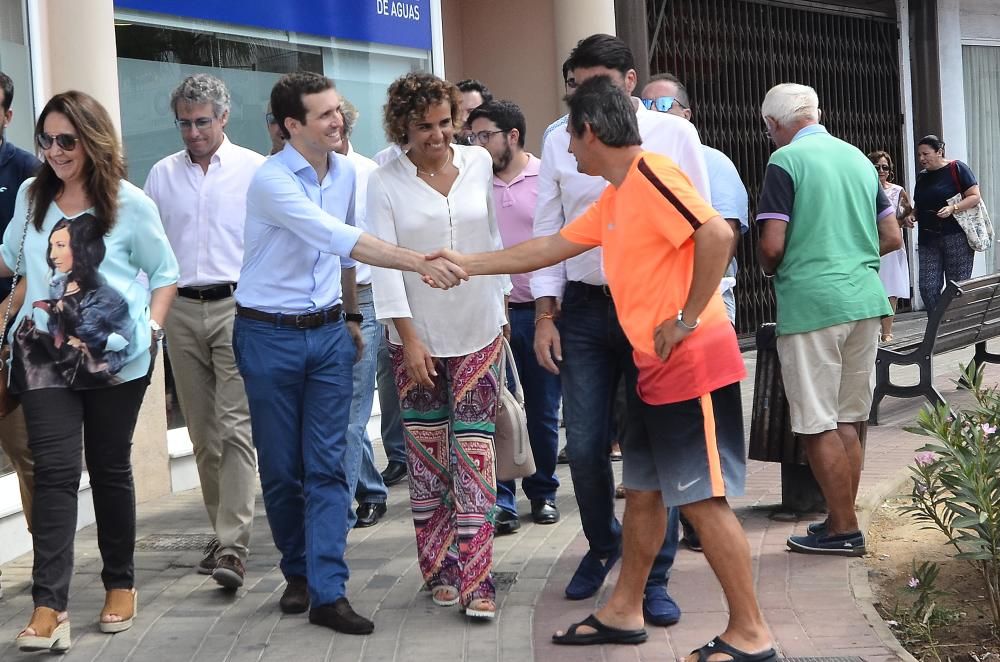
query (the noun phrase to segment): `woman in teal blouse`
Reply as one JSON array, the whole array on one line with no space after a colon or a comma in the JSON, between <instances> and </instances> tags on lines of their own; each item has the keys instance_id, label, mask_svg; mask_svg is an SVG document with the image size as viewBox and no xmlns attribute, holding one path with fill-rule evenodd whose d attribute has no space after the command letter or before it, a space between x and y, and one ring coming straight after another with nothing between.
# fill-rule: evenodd
<instances>
[{"instance_id":1,"label":"woman in teal blouse","mask_svg":"<svg viewBox=\"0 0 1000 662\"><path fill-rule=\"evenodd\" d=\"M94 502L106 597L99 624L102 632L118 632L130 628L138 606L134 580L135 508L130 454L132 434L150 374L160 330L176 292L178 268L153 202L125 179L125 166L117 134L106 110L93 97L72 90L55 96L47 103L36 124L36 141L45 159L37 177L26 181L19 190L14 215L4 234L0 254L0 276L10 276L15 268L27 283L25 302L9 326L7 338L12 344L11 390L21 396L28 432L28 443L35 462L35 507L32 519L34 557L32 594L35 608L29 625L16 637L20 649L65 651L70 645L68 593L73 567L73 542L77 517L77 494L82 470L79 451L82 436Z\"/></svg>"}]
</instances>

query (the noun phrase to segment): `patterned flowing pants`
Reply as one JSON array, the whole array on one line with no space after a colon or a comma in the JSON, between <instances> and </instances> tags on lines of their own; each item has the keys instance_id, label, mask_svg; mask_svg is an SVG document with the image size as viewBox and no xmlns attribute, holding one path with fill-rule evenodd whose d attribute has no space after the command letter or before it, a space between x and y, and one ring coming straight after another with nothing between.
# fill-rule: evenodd
<instances>
[{"instance_id":1,"label":"patterned flowing pants","mask_svg":"<svg viewBox=\"0 0 1000 662\"><path fill-rule=\"evenodd\" d=\"M499 361L502 345L500 336L486 347L468 355L434 359L436 374L433 388L419 385L407 375L401 346L389 345L394 377L399 394L406 444L410 496L415 528L419 563L425 582L431 587L446 585L458 588L462 605L467 606L475 599L495 599L495 588L491 576L496 495L494 436L500 382Z\"/></svg>"}]
</instances>

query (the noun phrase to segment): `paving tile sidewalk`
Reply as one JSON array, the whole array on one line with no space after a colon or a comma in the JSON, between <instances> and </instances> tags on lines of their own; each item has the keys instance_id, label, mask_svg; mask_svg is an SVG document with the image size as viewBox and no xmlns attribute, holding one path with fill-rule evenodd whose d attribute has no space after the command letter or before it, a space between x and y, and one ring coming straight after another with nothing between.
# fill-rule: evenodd
<instances>
[{"instance_id":1,"label":"paving tile sidewalk","mask_svg":"<svg viewBox=\"0 0 1000 662\"><path fill-rule=\"evenodd\" d=\"M710 639L724 627L726 612L723 597L702 555L681 550L669 588L685 612L681 622L672 628L651 628L651 641L637 647L562 648L549 643L552 632L586 616L606 595L610 582L594 601L567 602L561 592L586 548L566 466L560 465L562 522L551 526L532 526L526 501L519 501L525 526L516 534L496 539L495 570L514 583L498 593L500 615L495 623L469 623L456 608L435 608L421 586L404 482L391 490L388 516L378 526L350 533L348 555L352 573L348 595L359 612L374 615L377 631L370 637L351 637L308 625L304 616L282 616L276 607L283 585L260 498L246 586L232 594L193 570L201 556L201 549L138 550L136 556L140 609L134 628L114 636L100 634L96 622L103 599L95 526L79 532L71 601L73 647L64 660L249 661L454 660L527 662L531 660L635 660L675 658ZM787 535L804 531L807 522L782 521L769 517L780 500L779 466L751 461L748 471L747 496L732 500L750 538L762 605L782 653L790 657L858 656L873 662L902 658L884 639L889 631L873 626L854 593L864 594L866 583L858 561L788 554L783 546ZM918 410L918 401L885 401L882 426L871 429L860 502L873 501L895 484L922 439L902 431ZM148 543L152 535L190 536L209 533L199 491L190 491L139 505L138 540ZM31 613L30 553L3 567L6 598L0 601L0 660L31 660L33 655L20 653L11 643ZM946 397L961 398L950 382L956 365L971 353L953 353L939 359L939 385ZM753 378L744 384L745 417L749 418ZM987 367L988 378L1000 379L1000 366ZM746 354L750 369L754 354Z\"/></svg>"}]
</instances>

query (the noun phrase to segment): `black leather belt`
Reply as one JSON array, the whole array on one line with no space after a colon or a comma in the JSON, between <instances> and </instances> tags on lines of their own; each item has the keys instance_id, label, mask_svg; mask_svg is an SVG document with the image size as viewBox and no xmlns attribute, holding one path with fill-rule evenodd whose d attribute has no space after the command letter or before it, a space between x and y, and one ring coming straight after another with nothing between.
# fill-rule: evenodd
<instances>
[{"instance_id":1,"label":"black leather belt","mask_svg":"<svg viewBox=\"0 0 1000 662\"><path fill-rule=\"evenodd\" d=\"M566 285L566 290L573 288L589 297L611 299L612 295L608 285L594 285L578 281L568 281Z\"/></svg>"},{"instance_id":2,"label":"black leather belt","mask_svg":"<svg viewBox=\"0 0 1000 662\"><path fill-rule=\"evenodd\" d=\"M228 298L232 296L236 288L236 283L227 283L218 285L203 287L184 287L178 288L178 295L186 298L204 301L213 301Z\"/></svg>"},{"instance_id":3,"label":"black leather belt","mask_svg":"<svg viewBox=\"0 0 1000 662\"><path fill-rule=\"evenodd\" d=\"M316 328L329 323L337 322L342 320L342 306L338 304L334 307L319 311L309 313L293 314L269 313L237 305L237 316L290 328L303 329L309 329Z\"/></svg>"},{"instance_id":4,"label":"black leather belt","mask_svg":"<svg viewBox=\"0 0 1000 662\"><path fill-rule=\"evenodd\" d=\"M507 306L511 309L520 310L534 310L536 304L532 301L530 302L509 302Z\"/></svg>"}]
</instances>

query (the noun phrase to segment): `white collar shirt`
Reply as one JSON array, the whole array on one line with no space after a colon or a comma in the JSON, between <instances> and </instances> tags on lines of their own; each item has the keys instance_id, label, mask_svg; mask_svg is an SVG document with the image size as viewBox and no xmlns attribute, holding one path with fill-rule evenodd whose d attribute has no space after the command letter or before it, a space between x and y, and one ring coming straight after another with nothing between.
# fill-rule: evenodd
<instances>
[{"instance_id":1,"label":"white collar shirt","mask_svg":"<svg viewBox=\"0 0 1000 662\"><path fill-rule=\"evenodd\" d=\"M408 157L401 156L381 167L370 176L368 187L367 222L372 233L382 240L423 253L430 253L442 247L451 248L463 253L477 253L502 249L502 244L494 211L492 158L483 147L451 145L454 164L459 173L447 196L442 195L417 176L416 168ZM431 289L417 273L373 267L373 297L378 321L388 324L390 342L399 345L401 341L391 319L410 318L420 340L434 357L463 356L481 349L497 338L506 321L504 290L509 291L509 278L502 276L477 276L450 290Z\"/></svg>"},{"instance_id":2,"label":"white collar shirt","mask_svg":"<svg viewBox=\"0 0 1000 662\"><path fill-rule=\"evenodd\" d=\"M367 193L368 178L379 166L375 161L355 151L352 145L348 143L347 157L355 166L356 177L355 222L357 227L366 232L371 232L366 223ZM356 281L358 285L367 285L372 282L371 267L359 261L356 265Z\"/></svg>"},{"instance_id":3,"label":"white collar shirt","mask_svg":"<svg viewBox=\"0 0 1000 662\"><path fill-rule=\"evenodd\" d=\"M247 188L256 171L266 158L258 153L234 144L226 137L211 159L207 172L191 159L186 149L161 159L154 165L146 179L144 190L157 206L165 232L179 263L180 273L179 287L204 286L237 282L243 259Z\"/></svg>"},{"instance_id":4,"label":"white collar shirt","mask_svg":"<svg viewBox=\"0 0 1000 662\"><path fill-rule=\"evenodd\" d=\"M604 178L578 173L576 158L568 152L569 136L568 131L556 129L550 132L543 146L534 223L534 237L548 236L559 232L564 225L581 215L599 198L608 183ZM705 200L711 200L711 191L700 139L694 126L685 119L673 115L647 110L638 99L633 97L643 149L669 157L682 169ZM577 281L593 285L606 285L607 281L603 271L601 248L595 248L559 264L535 271L531 281L532 294L536 299L548 296L561 298L566 281Z\"/></svg>"}]
</instances>

